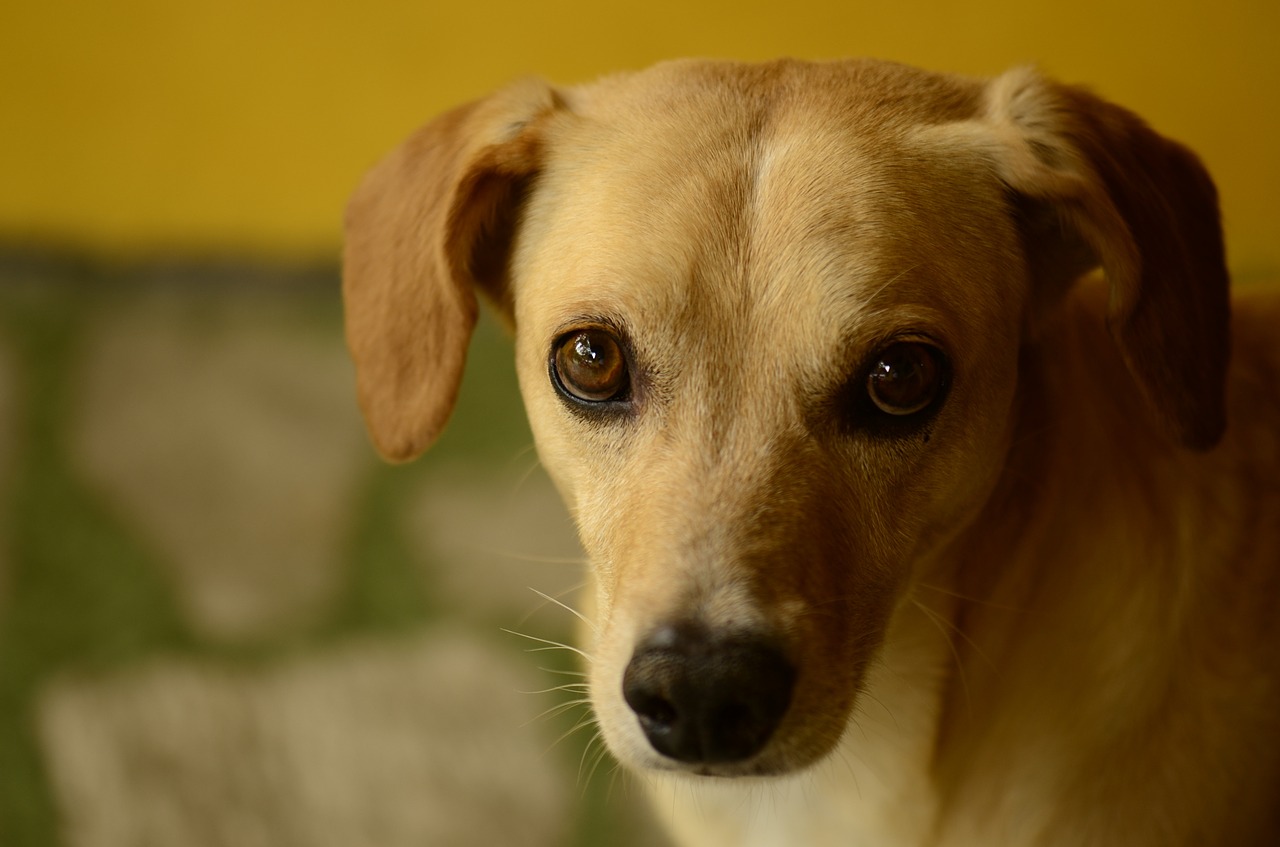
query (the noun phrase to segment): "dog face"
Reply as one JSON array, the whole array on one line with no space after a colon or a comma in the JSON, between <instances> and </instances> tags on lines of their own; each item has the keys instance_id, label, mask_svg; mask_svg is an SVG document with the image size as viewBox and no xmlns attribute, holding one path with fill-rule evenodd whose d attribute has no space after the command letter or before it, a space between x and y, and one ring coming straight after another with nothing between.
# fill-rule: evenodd
<instances>
[{"instance_id":1,"label":"dog face","mask_svg":"<svg viewBox=\"0 0 1280 847\"><path fill-rule=\"evenodd\" d=\"M835 742L914 561L928 554L981 503L1006 447L1027 278L998 181L909 135L867 137L860 127L879 124L874 108L852 109L817 92L764 118L750 100L691 97L667 102L655 122L648 89L623 89L608 104L623 115L643 115L634 125L585 125L563 164L552 155L529 202L513 267L518 370L540 454L571 507L594 568L598 599L591 689L604 735L623 760L656 768L681 759L654 748L625 693L625 675L655 636L673 640L654 661L695 665L689 673L714 673L682 654L681 639L715 652L723 644L769 645L793 671L760 683L791 688L788 707L769 743L746 759L717 761L716 750L691 751L686 765L711 772L776 772L809 762ZM742 746L765 731L744 718ZM736 709L735 695L723 691L718 695L722 713ZM655 688L680 687L679 671ZM751 655L742 664L771 664ZM769 671L745 666L743 676Z\"/></svg>"},{"instance_id":2,"label":"dog face","mask_svg":"<svg viewBox=\"0 0 1280 847\"><path fill-rule=\"evenodd\" d=\"M1018 424L1019 360L1072 278L1102 260L1113 280L1113 317L1122 349L1144 349L1189 303L1170 307L1145 284L1146 222L1134 222L1094 148L1112 143L1078 115L1110 108L1022 72L988 84L873 63L749 66L679 63L561 93L530 82L444 117L422 131L369 177L349 208L346 282L349 338L360 373L363 407L383 453L403 459L421 450L448 417L479 287L514 325L518 375L540 455L569 506L591 562L596 594L590 672L593 703L610 749L631 766L718 775L777 774L807 766L836 745L900 603L979 513L998 479ZM1157 360L1130 355L1130 365L1160 418L1186 444L1211 444L1222 424L1212 401L1216 342L1178 339ZM1177 169L1184 154L1141 127ZM1104 113L1132 136L1137 120L1117 111Z\"/></svg>"}]
</instances>

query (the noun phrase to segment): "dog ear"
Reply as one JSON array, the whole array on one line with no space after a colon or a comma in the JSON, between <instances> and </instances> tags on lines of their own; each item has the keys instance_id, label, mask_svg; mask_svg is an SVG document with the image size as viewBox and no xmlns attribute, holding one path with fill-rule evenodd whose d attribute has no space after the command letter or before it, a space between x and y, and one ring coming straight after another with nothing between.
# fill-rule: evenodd
<instances>
[{"instance_id":1,"label":"dog ear","mask_svg":"<svg viewBox=\"0 0 1280 847\"><path fill-rule=\"evenodd\" d=\"M359 403L376 447L384 457L397 462L412 459L428 448L444 427L454 406L477 313L476 287L509 312L510 296L506 288L507 256L520 197L540 165L544 119L557 107L556 94L543 83L528 79L490 97L456 109L427 124L379 163L365 178L346 207L343 283L347 343L356 365Z\"/></svg>"},{"instance_id":2,"label":"dog ear","mask_svg":"<svg viewBox=\"0 0 1280 847\"><path fill-rule=\"evenodd\" d=\"M1204 451L1218 442L1225 428L1224 380L1229 354L1228 280L1216 190L1205 168L1190 150L1155 133L1138 117L1081 89L1053 83L1024 68L998 77L988 89L987 118L998 129L1000 175L1019 198L1020 211L1033 210L1024 222L1031 270L1040 276L1039 282L1060 291L1075 277L1101 263L1109 283L1108 324L1128 367L1150 403L1183 445Z\"/></svg>"}]
</instances>

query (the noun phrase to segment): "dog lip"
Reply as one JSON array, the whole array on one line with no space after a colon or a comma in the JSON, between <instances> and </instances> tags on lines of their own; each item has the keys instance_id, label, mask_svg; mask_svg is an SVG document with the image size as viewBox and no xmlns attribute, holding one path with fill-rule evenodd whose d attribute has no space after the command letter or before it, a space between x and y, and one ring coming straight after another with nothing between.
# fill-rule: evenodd
<instances>
[{"instance_id":1,"label":"dog lip","mask_svg":"<svg viewBox=\"0 0 1280 847\"><path fill-rule=\"evenodd\" d=\"M789 765L767 750L744 762L726 763L683 763L662 755L649 756L638 764L641 769L676 775L712 780L735 780L783 776L803 769L803 765Z\"/></svg>"}]
</instances>

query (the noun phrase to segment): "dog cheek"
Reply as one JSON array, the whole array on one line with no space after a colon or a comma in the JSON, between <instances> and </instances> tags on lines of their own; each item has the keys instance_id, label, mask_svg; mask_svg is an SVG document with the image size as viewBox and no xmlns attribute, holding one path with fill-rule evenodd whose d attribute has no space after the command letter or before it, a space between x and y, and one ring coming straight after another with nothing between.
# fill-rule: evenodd
<instances>
[{"instance_id":1,"label":"dog cheek","mask_svg":"<svg viewBox=\"0 0 1280 847\"><path fill-rule=\"evenodd\" d=\"M550 386L544 353L517 334L517 377L539 462L547 472L562 499L572 514L579 510L576 504L581 488L582 462L574 443L573 433L565 427L563 404Z\"/></svg>"},{"instance_id":2,"label":"dog cheek","mask_svg":"<svg viewBox=\"0 0 1280 847\"><path fill-rule=\"evenodd\" d=\"M1012 445L1019 412L1016 406L1018 370L1016 348L999 345L987 349L981 354L982 366L966 368L928 440L908 464L880 474L888 483L881 482L891 508L884 513L897 516L888 544L896 550L889 556L914 569L931 558L952 538L974 522L999 484ZM854 485L873 486L875 476L857 480Z\"/></svg>"},{"instance_id":3,"label":"dog cheek","mask_svg":"<svg viewBox=\"0 0 1280 847\"><path fill-rule=\"evenodd\" d=\"M933 502L930 509L931 519L919 532L918 536L925 549L917 553L922 556L929 546L936 546L970 525L986 505L1000 481L1013 442L1014 420L1010 390L1008 399L998 398L986 403L984 409L969 416L969 427L956 441L954 445L944 443L938 446L948 448L941 456L932 474Z\"/></svg>"}]
</instances>

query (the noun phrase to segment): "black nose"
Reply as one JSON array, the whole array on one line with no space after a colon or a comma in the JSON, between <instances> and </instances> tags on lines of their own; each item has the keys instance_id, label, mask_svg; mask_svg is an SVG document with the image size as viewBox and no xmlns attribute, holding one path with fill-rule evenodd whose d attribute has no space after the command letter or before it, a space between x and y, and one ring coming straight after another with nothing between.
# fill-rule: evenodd
<instances>
[{"instance_id":1,"label":"black nose","mask_svg":"<svg viewBox=\"0 0 1280 847\"><path fill-rule=\"evenodd\" d=\"M656 752L685 763L730 763L746 760L761 750L775 731L790 703L796 669L772 642L762 637L738 635L715 638L702 627L688 625L662 626L636 648L623 677L623 694Z\"/></svg>"}]
</instances>

